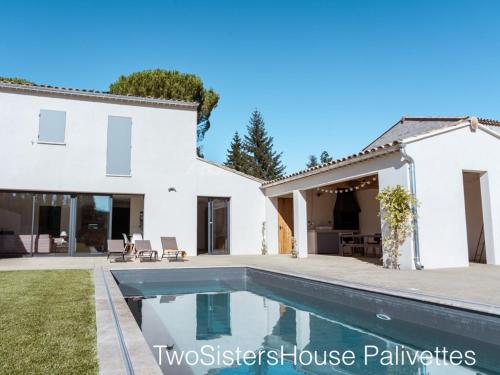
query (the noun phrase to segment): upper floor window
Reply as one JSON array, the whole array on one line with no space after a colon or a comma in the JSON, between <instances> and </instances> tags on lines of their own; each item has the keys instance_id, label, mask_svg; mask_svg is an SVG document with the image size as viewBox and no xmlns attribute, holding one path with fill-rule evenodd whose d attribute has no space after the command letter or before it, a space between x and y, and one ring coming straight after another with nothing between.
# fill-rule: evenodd
<instances>
[{"instance_id":1,"label":"upper floor window","mask_svg":"<svg viewBox=\"0 0 500 375\"><path fill-rule=\"evenodd\" d=\"M107 158L106 173L109 175L130 176L131 172L131 135L132 119L128 117L108 116L107 141Z\"/></svg>"},{"instance_id":2,"label":"upper floor window","mask_svg":"<svg viewBox=\"0 0 500 375\"><path fill-rule=\"evenodd\" d=\"M48 110L41 110L39 116L39 126L38 141L44 143L48 143L65 144L65 139L66 112L62 111Z\"/></svg>"}]
</instances>

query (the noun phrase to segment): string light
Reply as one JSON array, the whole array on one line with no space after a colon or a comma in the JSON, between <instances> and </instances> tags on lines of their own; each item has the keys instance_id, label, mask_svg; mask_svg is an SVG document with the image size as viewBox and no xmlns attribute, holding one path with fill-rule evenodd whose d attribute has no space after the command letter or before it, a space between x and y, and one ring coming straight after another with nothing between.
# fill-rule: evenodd
<instances>
[{"instance_id":1,"label":"string light","mask_svg":"<svg viewBox=\"0 0 500 375\"><path fill-rule=\"evenodd\" d=\"M317 188L317 190L325 193L336 194L351 192L355 190L358 190L365 187L366 185L370 185L372 181L377 181L377 177L372 177L371 181L367 181L363 180L359 185L354 186L350 186L349 188L342 189L328 190L330 189Z\"/></svg>"}]
</instances>

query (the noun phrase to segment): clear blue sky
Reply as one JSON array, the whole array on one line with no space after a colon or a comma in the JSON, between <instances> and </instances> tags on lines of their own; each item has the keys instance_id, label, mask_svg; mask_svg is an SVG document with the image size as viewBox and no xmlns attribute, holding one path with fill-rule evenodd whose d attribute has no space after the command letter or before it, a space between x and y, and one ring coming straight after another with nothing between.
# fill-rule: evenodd
<instances>
[{"instance_id":1,"label":"clear blue sky","mask_svg":"<svg viewBox=\"0 0 500 375\"><path fill-rule=\"evenodd\" d=\"M255 108L261 110L277 150L282 151L288 173L303 168L309 154L326 150L338 157L356 152L403 115L453 115L472 114L500 119L500 1L215 1L49 1L2 1L1 5L0 40L0 75L24 77L35 82L62 86L105 90L121 74L157 67L195 73L222 95L220 102L212 117L213 128L207 133L204 149L206 157L219 162L225 159L226 150L235 131L244 132L251 111Z\"/></svg>"}]
</instances>

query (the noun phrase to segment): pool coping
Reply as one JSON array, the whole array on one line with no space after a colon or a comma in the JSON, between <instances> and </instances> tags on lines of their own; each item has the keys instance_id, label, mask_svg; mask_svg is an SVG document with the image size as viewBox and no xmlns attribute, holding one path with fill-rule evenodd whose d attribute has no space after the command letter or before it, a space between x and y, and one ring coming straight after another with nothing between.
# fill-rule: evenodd
<instances>
[{"instance_id":1,"label":"pool coping","mask_svg":"<svg viewBox=\"0 0 500 375\"><path fill-rule=\"evenodd\" d=\"M99 365L99 374L108 375L128 374L147 375L162 375L162 372L147 344L145 339L122 294L110 270L103 267L94 269L96 308L97 341Z\"/></svg>"},{"instance_id":2,"label":"pool coping","mask_svg":"<svg viewBox=\"0 0 500 375\"><path fill-rule=\"evenodd\" d=\"M317 277L299 273L275 270L268 268L257 266L246 266L252 268L263 271L289 276L308 279L314 281L325 283L348 288L386 295L427 303L463 310L500 317L500 306L451 298L423 293L416 291L410 291L403 289L387 288L337 279Z\"/></svg>"},{"instance_id":3,"label":"pool coping","mask_svg":"<svg viewBox=\"0 0 500 375\"><path fill-rule=\"evenodd\" d=\"M113 268L101 267L94 270L94 278L96 282L96 311L98 351L100 374L130 374L148 375L163 374L132 314L116 281L111 271L148 270L143 268ZM248 268L281 275L295 277L352 289L375 293L447 307L500 317L500 306L461 300L400 289L388 288L334 279L318 277L294 272L277 270L260 266L242 265L206 266L189 266L178 268L157 268L156 270L204 269L215 268ZM132 368L132 373L126 370L127 354ZM109 289L109 301L106 289L106 284ZM120 334L123 338L121 348ZM115 315L116 322L113 321ZM126 354L122 354L124 349Z\"/></svg>"},{"instance_id":4,"label":"pool coping","mask_svg":"<svg viewBox=\"0 0 500 375\"><path fill-rule=\"evenodd\" d=\"M500 306L498 305L470 301L430 294L425 292L411 291L404 289L388 288L384 287L332 278L326 278L297 272L277 270L272 268L242 264L237 265L227 265L193 266L185 266L177 268L155 268L156 270L165 269L173 270L174 269L190 269L213 268L250 268L273 273L307 279L310 280L339 286L402 298L464 310L492 315L500 317ZM122 271L131 270L145 270L145 268L138 267L128 268L117 267L109 270L118 270Z\"/></svg>"}]
</instances>

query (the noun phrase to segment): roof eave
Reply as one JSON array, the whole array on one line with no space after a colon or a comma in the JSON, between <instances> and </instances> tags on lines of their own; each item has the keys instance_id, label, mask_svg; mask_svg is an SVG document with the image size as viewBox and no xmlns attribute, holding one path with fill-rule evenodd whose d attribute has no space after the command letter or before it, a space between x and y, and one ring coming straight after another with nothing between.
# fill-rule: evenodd
<instances>
[{"instance_id":1,"label":"roof eave","mask_svg":"<svg viewBox=\"0 0 500 375\"><path fill-rule=\"evenodd\" d=\"M195 102L182 101L133 96L112 94L98 91L73 89L48 86L33 85L23 84L19 84L2 81L0 83L0 91L6 92L23 93L31 93L35 94L60 97L101 101L125 104L131 104L149 106L154 106L179 109L190 110L194 111L198 109L199 103Z\"/></svg>"},{"instance_id":2,"label":"roof eave","mask_svg":"<svg viewBox=\"0 0 500 375\"><path fill-rule=\"evenodd\" d=\"M238 171L225 165L199 157L197 157L197 160L201 161L229 172L236 174L242 177L244 177L259 183L261 184L265 183L265 180L260 179L256 177L249 175L243 172Z\"/></svg>"},{"instance_id":3,"label":"roof eave","mask_svg":"<svg viewBox=\"0 0 500 375\"><path fill-rule=\"evenodd\" d=\"M318 166L307 169L276 180L271 181L262 185L260 189L266 189L275 186L311 176L329 171L335 169L346 167L358 163L386 155L394 152L398 152L402 144L401 142L396 141L389 144L368 150L365 150L357 154L346 157Z\"/></svg>"}]
</instances>

